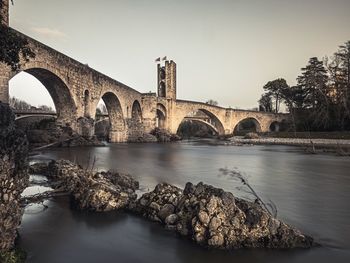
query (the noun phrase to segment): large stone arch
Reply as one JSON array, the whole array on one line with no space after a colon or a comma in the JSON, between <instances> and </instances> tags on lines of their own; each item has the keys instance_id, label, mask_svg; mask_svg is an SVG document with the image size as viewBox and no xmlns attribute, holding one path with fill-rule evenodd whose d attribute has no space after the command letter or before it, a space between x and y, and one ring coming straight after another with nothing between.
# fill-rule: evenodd
<instances>
[{"instance_id":1,"label":"large stone arch","mask_svg":"<svg viewBox=\"0 0 350 263\"><path fill-rule=\"evenodd\" d=\"M49 93L54 103L56 109L57 117L57 123L66 126L70 126L74 129L76 128L77 110L77 104L71 91L65 81L60 77L56 74L52 70L40 67L33 67L27 66L20 71L12 72L9 80L16 76L22 72L25 72L31 75L40 81Z\"/></svg>"},{"instance_id":2,"label":"large stone arch","mask_svg":"<svg viewBox=\"0 0 350 263\"><path fill-rule=\"evenodd\" d=\"M203 107L190 107L186 110L181 112L177 118L176 122L174 124L173 128L173 132L177 132L183 120L192 112L200 111L207 115L212 121L211 125L208 125L211 129L211 126L214 126L215 127L218 134L219 135L224 135L225 133L225 131L223 123L217 115L208 109L206 109ZM208 123L203 122L206 124Z\"/></svg>"},{"instance_id":3,"label":"large stone arch","mask_svg":"<svg viewBox=\"0 0 350 263\"><path fill-rule=\"evenodd\" d=\"M258 119L254 117L248 117L250 116L243 118L236 122L236 123L233 128L232 133L238 132L241 124L248 121L252 121L254 123L255 127L255 131L259 133L260 132L262 132L262 124Z\"/></svg>"},{"instance_id":4,"label":"large stone arch","mask_svg":"<svg viewBox=\"0 0 350 263\"><path fill-rule=\"evenodd\" d=\"M110 123L109 141L113 142L122 142L126 141L126 126L121 104L119 99L115 93L109 91L104 93L101 97L105 104L107 109Z\"/></svg>"}]
</instances>

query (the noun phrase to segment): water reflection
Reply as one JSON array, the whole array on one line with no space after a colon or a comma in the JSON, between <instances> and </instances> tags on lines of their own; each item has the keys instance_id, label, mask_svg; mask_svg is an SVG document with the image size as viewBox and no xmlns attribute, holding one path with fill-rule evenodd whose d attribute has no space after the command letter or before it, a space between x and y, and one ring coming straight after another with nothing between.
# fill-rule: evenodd
<instances>
[{"instance_id":1,"label":"water reflection","mask_svg":"<svg viewBox=\"0 0 350 263\"><path fill-rule=\"evenodd\" d=\"M21 245L30 252L31 258L28 262L152 262L156 261L179 262L311 262L327 262L331 260L335 262L348 262L350 258L350 184L350 178L348 174L350 163L348 158L325 155L305 155L297 147L277 146L254 146L250 147L214 146L197 142L193 144L188 142L172 144L122 144L99 148L87 148L56 149L41 153L35 157L40 159L61 158L73 160L85 166L91 156L96 156L96 168L101 169L114 169L134 175L144 189L151 189L159 182L168 182L183 187L187 181L197 182L201 181L221 187L238 195L236 188L238 183L226 176L219 176L219 169L225 167L231 168L235 167L248 176L251 184L263 197L272 199L278 207L279 217L314 236L323 243L324 247L310 250L278 251L255 250L251 251L241 250L230 253L221 251L206 250L180 238L174 238L174 234L163 229L158 225L134 216L121 213L95 214L80 213L69 209L69 202L62 198L48 204L50 208L42 214L25 215L21 230L22 238Z\"/></svg>"}]
</instances>

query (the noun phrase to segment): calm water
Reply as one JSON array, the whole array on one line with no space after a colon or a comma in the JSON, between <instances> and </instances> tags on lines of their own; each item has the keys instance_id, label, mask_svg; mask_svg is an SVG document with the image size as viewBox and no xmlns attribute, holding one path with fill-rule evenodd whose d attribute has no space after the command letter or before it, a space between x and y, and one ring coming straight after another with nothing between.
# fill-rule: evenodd
<instances>
[{"instance_id":1,"label":"calm water","mask_svg":"<svg viewBox=\"0 0 350 263\"><path fill-rule=\"evenodd\" d=\"M184 142L173 144L112 144L107 147L95 148L52 149L41 153L33 158L39 159L62 158L69 159L84 165L95 156L96 160L95 167L99 169L113 169L132 174L140 183L143 191L151 190L158 182L167 182L183 187L188 180L195 183L200 181L220 187L239 195L244 195L236 189L238 182L220 174L218 170L225 167L239 170L246 175L253 186L264 198L273 200L278 208L279 218L313 236L323 245L320 249L281 251L272 250L241 250L230 252L207 250L197 246L185 239L176 237L173 233L165 230L159 225L135 216L120 212L101 214L90 214L70 210L67 198L58 198L47 203L50 209L42 211L33 207L26 211L20 231L21 237L20 244L29 254L28 262L42 263L65 262L105 262L237 262L350 262L350 158L327 155L310 155L302 153L300 148L285 146L253 146L249 147L225 146L214 146L201 142Z\"/></svg>"}]
</instances>

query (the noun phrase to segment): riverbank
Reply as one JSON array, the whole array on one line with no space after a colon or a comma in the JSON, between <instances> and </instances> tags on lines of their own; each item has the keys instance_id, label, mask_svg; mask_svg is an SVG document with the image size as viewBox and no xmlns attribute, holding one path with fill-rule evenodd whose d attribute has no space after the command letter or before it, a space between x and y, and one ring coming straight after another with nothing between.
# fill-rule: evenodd
<instances>
[{"instance_id":1,"label":"riverbank","mask_svg":"<svg viewBox=\"0 0 350 263\"><path fill-rule=\"evenodd\" d=\"M293 138L281 138L261 137L253 139L244 138L244 137L235 136L229 139L229 142L236 144L258 144L279 145L302 146L311 147L315 147L330 148L336 149L340 147L345 149L350 150L350 140L346 139L315 139Z\"/></svg>"}]
</instances>

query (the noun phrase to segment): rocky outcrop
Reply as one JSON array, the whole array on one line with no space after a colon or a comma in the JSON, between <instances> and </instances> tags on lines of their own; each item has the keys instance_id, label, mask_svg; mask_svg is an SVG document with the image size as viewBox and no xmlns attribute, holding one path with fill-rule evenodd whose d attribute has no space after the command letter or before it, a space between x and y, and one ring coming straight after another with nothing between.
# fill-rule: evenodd
<instances>
[{"instance_id":1,"label":"rocky outcrop","mask_svg":"<svg viewBox=\"0 0 350 263\"><path fill-rule=\"evenodd\" d=\"M246 133L244 137L244 139L259 139L260 137L257 133L253 132L248 132L250 133Z\"/></svg>"},{"instance_id":2,"label":"rocky outcrop","mask_svg":"<svg viewBox=\"0 0 350 263\"><path fill-rule=\"evenodd\" d=\"M15 239L17 235L16 231L21 221L23 210L20 205L20 195L29 183L29 178L27 172L28 143L25 136L22 132L15 129L14 124L15 117L8 105L0 103L0 252L7 251L13 248Z\"/></svg>"},{"instance_id":3,"label":"rocky outcrop","mask_svg":"<svg viewBox=\"0 0 350 263\"><path fill-rule=\"evenodd\" d=\"M105 143L104 143L99 140L98 140L96 136L89 137L85 137L77 134L74 134L73 136L68 139L65 140L57 143L58 144L54 146L61 147L68 147L87 146L106 146Z\"/></svg>"},{"instance_id":4,"label":"rocky outcrop","mask_svg":"<svg viewBox=\"0 0 350 263\"><path fill-rule=\"evenodd\" d=\"M188 183L183 191L177 187L166 184L159 184L152 192L144 194L137 202L131 205L130 209L135 212L145 217L163 224L169 229L173 230L183 236L187 236L197 243L204 246L225 249L250 248L307 248L313 246L313 239L303 234L299 231L275 218L271 217L269 213L262 208L259 204L236 198L230 193L214 187L200 183L196 185Z\"/></svg>"},{"instance_id":5,"label":"rocky outcrop","mask_svg":"<svg viewBox=\"0 0 350 263\"><path fill-rule=\"evenodd\" d=\"M275 218L257 202L252 202L235 197L233 194L212 186L201 183L194 185L188 182L184 190L166 183L158 184L153 191L143 194L138 200L135 193L139 186L138 182L127 175L110 171L93 173L82 168L68 161L52 161L45 169L45 165L33 165L30 170L47 175L55 182L54 188L63 189L71 193L75 206L79 209L99 212L115 210L124 208L148 219L163 224L166 228L191 239L198 244L206 247L223 249L252 248L308 248L314 245L313 239L294 228Z\"/></svg>"},{"instance_id":6,"label":"rocky outcrop","mask_svg":"<svg viewBox=\"0 0 350 263\"><path fill-rule=\"evenodd\" d=\"M157 128L155 128L151 133L152 135L156 137L158 142L170 142L177 141L181 140L181 137L177 136L179 135L169 133L169 132L163 129Z\"/></svg>"},{"instance_id":7,"label":"rocky outcrop","mask_svg":"<svg viewBox=\"0 0 350 263\"><path fill-rule=\"evenodd\" d=\"M133 135L128 137L128 142L131 143L151 143L158 142L157 138L153 135L148 133L143 132L138 134L133 134Z\"/></svg>"},{"instance_id":8,"label":"rocky outcrop","mask_svg":"<svg viewBox=\"0 0 350 263\"><path fill-rule=\"evenodd\" d=\"M94 173L68 161L61 160L59 161L53 161L49 164L48 169L49 178L56 183L52 185L57 189L62 189L67 191L71 194L73 202L77 209L90 211L103 212L121 209L127 207L129 203L135 201L137 197L135 190L139 188L138 182L133 179L128 175L115 172L100 172Z\"/></svg>"}]
</instances>

